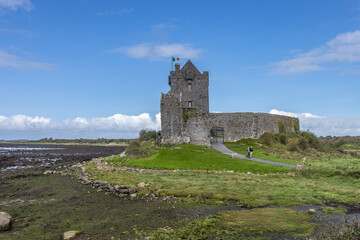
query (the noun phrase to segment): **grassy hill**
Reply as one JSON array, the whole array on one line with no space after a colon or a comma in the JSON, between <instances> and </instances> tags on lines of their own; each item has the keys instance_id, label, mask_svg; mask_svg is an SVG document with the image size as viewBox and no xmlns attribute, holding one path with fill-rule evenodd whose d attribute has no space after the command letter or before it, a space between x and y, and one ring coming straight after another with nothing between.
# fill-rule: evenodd
<instances>
[{"instance_id":1,"label":"grassy hill","mask_svg":"<svg viewBox=\"0 0 360 240\"><path fill-rule=\"evenodd\" d=\"M154 154L148 157L133 159L121 158L120 156L108 158L110 162L115 164L120 163L124 164L128 166L144 168L172 169L189 170L224 170L240 172L248 172L264 174L265 173L289 172L294 170L292 168L284 167L242 159L232 159L232 157L221 153L213 149L203 146L199 146L188 144L182 144L172 148L170 147L158 149L153 149Z\"/></svg>"},{"instance_id":2,"label":"grassy hill","mask_svg":"<svg viewBox=\"0 0 360 240\"><path fill-rule=\"evenodd\" d=\"M118 167L124 165L133 167L159 169L174 169L187 170L183 172L151 172L139 175L137 172L109 173L104 174L94 169L94 174L118 184L129 184L135 186L140 182L150 182L152 187L148 189L160 195L193 196L224 200L229 199L235 200L249 206L293 206L301 204L319 204L325 202L357 203L360 192L355 186L360 184L360 159L351 156L332 149L323 142L310 133L305 133L296 135L288 135L285 140L279 135L265 134L260 140L244 139L235 143L224 143L231 149L240 153L245 154L247 146L254 146L254 157L292 164L303 164L304 157L306 157L305 165L309 170L294 173L294 169L256 162L243 159L235 159L207 147L184 144L173 147L169 146L155 148L151 142L145 143L130 144L128 152L134 154L126 157L115 156L106 158L106 162L111 166ZM210 174L203 170L226 170L215 174ZM247 172L260 173L259 177L246 174ZM139 153L141 157L135 155Z\"/></svg>"},{"instance_id":3,"label":"grassy hill","mask_svg":"<svg viewBox=\"0 0 360 240\"><path fill-rule=\"evenodd\" d=\"M152 236L156 239L180 239L184 236L191 236L198 237L200 233L204 233L204 239L225 234L232 234L240 236L255 232L263 233L294 232L309 236L314 230L314 225L309 222L310 217L306 213L266 207L288 207L318 204L339 204L358 207L360 203L360 161L359 157L340 151L323 139L317 137L309 132L294 135L266 134L259 139L244 139L235 143L224 143L227 147L242 154L246 154L246 148L252 145L254 149L254 157L280 162L294 164L302 164L305 157L308 169L296 172L292 169L240 159L235 159L207 147L187 144L172 146L155 147L152 141L137 141L129 144L126 157L114 156L106 158L106 164L115 168L110 171L101 171L92 163L87 165L88 172L93 178L106 181L115 185L125 185L136 189L139 182L144 182L150 185L145 188L138 188L138 196L142 197L151 194L159 197L172 196L178 197L176 201L189 202L193 201L198 202L222 204L235 203L239 206L255 208L249 211L222 212L205 218L200 218L180 229L155 232ZM346 232L326 234L314 239L350 239L355 234L360 235L360 230L351 224ZM123 165L142 168L180 169L180 171L147 171L141 172L115 169ZM332 206L330 214L344 215L346 211L336 212ZM285 229L282 221L286 221L289 225ZM324 206L321 211L327 212L328 206ZM270 223L263 227L264 219ZM259 175L247 174L247 172L259 173ZM251 230L245 227L252 226ZM291 219L282 220L287 217Z\"/></svg>"},{"instance_id":4,"label":"grassy hill","mask_svg":"<svg viewBox=\"0 0 360 240\"><path fill-rule=\"evenodd\" d=\"M360 157L360 136L350 136L336 137L328 136L326 137L321 137L320 139L324 141L328 145L335 149L336 149L342 152L347 152L353 156L356 157Z\"/></svg>"}]
</instances>

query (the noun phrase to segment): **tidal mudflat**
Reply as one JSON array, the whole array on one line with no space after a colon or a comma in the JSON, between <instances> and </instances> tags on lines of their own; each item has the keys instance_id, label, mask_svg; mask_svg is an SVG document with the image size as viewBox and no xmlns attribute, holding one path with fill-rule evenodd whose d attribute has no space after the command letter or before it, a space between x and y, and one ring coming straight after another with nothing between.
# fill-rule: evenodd
<instances>
[{"instance_id":1,"label":"tidal mudflat","mask_svg":"<svg viewBox=\"0 0 360 240\"><path fill-rule=\"evenodd\" d=\"M140 196L133 198L121 198L90 185L84 185L80 183L76 175L42 174L47 170L55 170L59 172L78 162L86 162L96 157L102 157L122 153L124 147L81 146L57 145L23 145L2 145L0 152L1 159L0 198L0 210L9 213L14 219L12 230L0 233L0 239L61 239L64 232L71 230L80 231L74 239L146 239L149 235L153 239L176 238L185 237L191 239L225 239L235 237L246 239L306 239L311 236L315 239L321 239L323 231L342 225L345 219L349 221L358 220L360 211L355 205L349 206L338 204L324 204L282 208L278 211L273 207L257 208L245 207L235 201L222 201L192 196L173 198L169 201L164 201L165 196L160 195L154 201ZM261 231L264 226L257 224L266 220L270 224L273 218L286 219L290 213L299 216L286 229L282 229L283 225L279 224L280 230ZM243 224L237 221L238 218L252 218L262 216L259 222L249 225ZM177 172L167 177L174 178L180 174L185 179L188 173ZM134 173L120 172L112 172L105 176L116 174L128 175ZM318 214L312 215L306 214L309 209L314 209ZM251 229L246 232L238 232L235 228ZM138 179L143 178L146 174L138 172ZM230 225L223 224L220 219L225 219ZM297 234L287 232L288 230L300 232ZM313 234L305 235L300 234L313 231ZM137 179L132 179L126 183L130 184ZM157 187L155 179L152 186Z\"/></svg>"},{"instance_id":2,"label":"tidal mudflat","mask_svg":"<svg viewBox=\"0 0 360 240\"><path fill-rule=\"evenodd\" d=\"M18 176L22 174L40 172L44 170L61 166L70 165L79 162L88 161L95 157L115 155L121 153L125 148L121 146L110 146L112 147L96 146L61 145L29 144L10 144L0 143L0 170L1 178L5 178L13 176Z\"/></svg>"},{"instance_id":3,"label":"tidal mudflat","mask_svg":"<svg viewBox=\"0 0 360 240\"><path fill-rule=\"evenodd\" d=\"M0 210L9 213L14 221L12 230L0 233L0 239L61 239L64 232L75 229L81 233L75 239L135 239L139 231L152 231L166 227L175 228L183 225L195 218L208 215L223 210L236 210L238 206L206 206L202 204L189 204L182 202L175 202L149 201L138 199L123 199L98 191L90 186L81 184L75 176L62 176L58 174L43 175L44 171L50 169L60 170L79 162L87 161L97 157L118 154L123 151L125 147L117 147L54 145L17 145L1 144L0 149L0 167L1 171L0 186Z\"/></svg>"}]
</instances>

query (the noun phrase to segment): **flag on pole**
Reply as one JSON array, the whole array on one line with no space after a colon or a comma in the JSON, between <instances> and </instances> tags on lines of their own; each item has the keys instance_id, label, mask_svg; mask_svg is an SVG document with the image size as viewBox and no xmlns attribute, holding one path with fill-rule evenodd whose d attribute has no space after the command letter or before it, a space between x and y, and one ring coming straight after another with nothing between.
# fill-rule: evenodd
<instances>
[{"instance_id":1,"label":"flag on pole","mask_svg":"<svg viewBox=\"0 0 360 240\"><path fill-rule=\"evenodd\" d=\"M173 64L175 61L179 61L180 59L181 58L171 57L172 61L171 62L171 70L173 70Z\"/></svg>"}]
</instances>

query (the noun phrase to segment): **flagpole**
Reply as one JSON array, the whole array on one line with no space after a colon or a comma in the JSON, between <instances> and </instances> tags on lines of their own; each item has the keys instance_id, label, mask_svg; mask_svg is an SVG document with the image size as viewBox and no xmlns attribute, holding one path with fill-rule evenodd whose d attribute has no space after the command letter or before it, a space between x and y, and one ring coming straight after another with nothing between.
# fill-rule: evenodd
<instances>
[{"instance_id":1,"label":"flagpole","mask_svg":"<svg viewBox=\"0 0 360 240\"><path fill-rule=\"evenodd\" d=\"M171 57L171 71L173 71L173 64L174 60L173 62L173 57Z\"/></svg>"}]
</instances>

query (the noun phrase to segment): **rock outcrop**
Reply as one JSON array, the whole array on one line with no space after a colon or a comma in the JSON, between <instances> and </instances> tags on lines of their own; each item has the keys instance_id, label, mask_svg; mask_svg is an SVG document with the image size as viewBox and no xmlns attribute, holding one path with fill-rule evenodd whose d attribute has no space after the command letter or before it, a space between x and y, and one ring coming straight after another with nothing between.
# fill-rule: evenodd
<instances>
[{"instance_id":1,"label":"rock outcrop","mask_svg":"<svg viewBox=\"0 0 360 240\"><path fill-rule=\"evenodd\" d=\"M7 231L11 229L12 225L12 218L8 213L4 212L0 212L0 232Z\"/></svg>"},{"instance_id":2,"label":"rock outcrop","mask_svg":"<svg viewBox=\"0 0 360 240\"><path fill-rule=\"evenodd\" d=\"M78 233L79 235L79 231L66 231L68 232L64 232L63 237L64 240L68 240L73 239Z\"/></svg>"}]
</instances>

